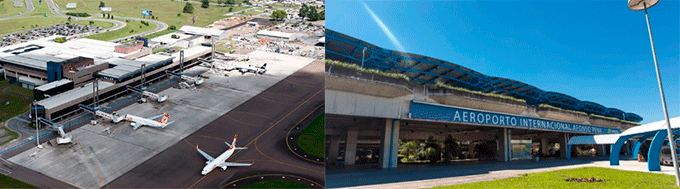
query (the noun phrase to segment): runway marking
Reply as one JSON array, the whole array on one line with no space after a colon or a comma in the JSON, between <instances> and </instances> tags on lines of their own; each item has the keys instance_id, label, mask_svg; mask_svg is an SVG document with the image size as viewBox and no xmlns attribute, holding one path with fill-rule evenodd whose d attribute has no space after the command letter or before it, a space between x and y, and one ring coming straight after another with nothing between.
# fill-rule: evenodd
<instances>
[{"instance_id":1,"label":"runway marking","mask_svg":"<svg viewBox=\"0 0 680 189\"><path fill-rule=\"evenodd\" d=\"M285 81L288 83L299 86L306 87L319 87L315 85L305 85L297 83L290 81Z\"/></svg>"},{"instance_id":2,"label":"runway marking","mask_svg":"<svg viewBox=\"0 0 680 189\"><path fill-rule=\"evenodd\" d=\"M233 118L227 114L226 117L238 123L247 125L252 126L261 126L259 125L258 125L247 123L237 120Z\"/></svg>"},{"instance_id":3,"label":"runway marking","mask_svg":"<svg viewBox=\"0 0 680 189\"><path fill-rule=\"evenodd\" d=\"M262 117L268 119L272 119L268 117L263 115L250 112L238 111L232 111L228 113L237 113L248 114L250 115Z\"/></svg>"},{"instance_id":4,"label":"runway marking","mask_svg":"<svg viewBox=\"0 0 680 189\"><path fill-rule=\"evenodd\" d=\"M0 172L1 170L3 175L7 175L11 174L11 171L7 170L3 168L0 168Z\"/></svg>"},{"instance_id":5,"label":"runway marking","mask_svg":"<svg viewBox=\"0 0 680 189\"><path fill-rule=\"evenodd\" d=\"M9 164L10 166L13 165L12 163L7 160L5 160L5 159L0 157L0 161L1 160Z\"/></svg>"},{"instance_id":6,"label":"runway marking","mask_svg":"<svg viewBox=\"0 0 680 189\"><path fill-rule=\"evenodd\" d=\"M269 95L267 94L282 96L293 98L297 98L295 97L294 97L291 95L282 94L278 93L260 93L262 94Z\"/></svg>"},{"instance_id":7,"label":"runway marking","mask_svg":"<svg viewBox=\"0 0 680 189\"><path fill-rule=\"evenodd\" d=\"M268 156L261 151L260 152L258 145L257 147L257 142L255 142L254 145L257 151L262 155L274 161L276 161L276 160Z\"/></svg>"},{"instance_id":8,"label":"runway marking","mask_svg":"<svg viewBox=\"0 0 680 189\"><path fill-rule=\"evenodd\" d=\"M319 186L323 186L309 179L302 177L294 175L284 174L265 174L263 175L255 175L241 178L233 181L218 188L223 188L228 185L230 185L234 183L242 180L256 177L271 176L285 176L294 177L306 180L306 181L310 182Z\"/></svg>"},{"instance_id":9,"label":"runway marking","mask_svg":"<svg viewBox=\"0 0 680 189\"><path fill-rule=\"evenodd\" d=\"M310 162L317 163L317 164L319 163L324 164L324 162L319 162L313 161L303 157L298 154L292 149L291 150L290 145L288 141L288 137L290 136L290 132L298 125L303 121L305 120L313 113L318 109L324 105L324 104L317 106L314 110L309 113L302 119L292 127L291 128L288 132L286 136L286 140L285 140L287 145L286 145L292 153L301 158Z\"/></svg>"},{"instance_id":10,"label":"runway marking","mask_svg":"<svg viewBox=\"0 0 680 189\"><path fill-rule=\"evenodd\" d=\"M221 153L209 150L205 150L205 149L202 151L209 152L215 154L221 154ZM197 145L192 144L185 139L183 140L187 143L188 143L189 146L193 148L193 147Z\"/></svg>"},{"instance_id":11,"label":"runway marking","mask_svg":"<svg viewBox=\"0 0 680 189\"><path fill-rule=\"evenodd\" d=\"M273 103L287 105L295 105L292 103L284 103L275 101L261 96L257 96L260 97L260 98Z\"/></svg>"},{"instance_id":12,"label":"runway marking","mask_svg":"<svg viewBox=\"0 0 680 189\"><path fill-rule=\"evenodd\" d=\"M326 89L322 88L306 100L291 111L286 115L280 119L275 123L267 129L254 139L252 140L244 146L244 147L248 146L271 129L277 125L291 114L308 102L310 100ZM209 173L202 177L188 188L191 188L202 180L206 177L212 173L211 171L210 173ZM234 153L234 155L238 153L239 151L238 151Z\"/></svg>"}]
</instances>

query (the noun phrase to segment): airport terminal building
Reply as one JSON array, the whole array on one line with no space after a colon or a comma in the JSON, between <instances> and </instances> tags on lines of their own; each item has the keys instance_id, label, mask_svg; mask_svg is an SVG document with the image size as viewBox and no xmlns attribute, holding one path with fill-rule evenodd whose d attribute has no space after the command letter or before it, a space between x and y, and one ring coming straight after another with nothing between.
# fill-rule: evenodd
<instances>
[{"instance_id":1,"label":"airport terminal building","mask_svg":"<svg viewBox=\"0 0 680 189\"><path fill-rule=\"evenodd\" d=\"M4 77L12 82L19 82L26 88L33 89L37 101L31 110L37 110L38 116L55 122L66 116L72 115L79 109L78 104L88 105L94 102L95 89L100 100L128 93L126 86L135 86L140 84L142 80L160 79L166 76L166 71L176 71L180 66L185 61L187 66L197 63L196 58L205 57L211 52L211 47L201 46L195 46L183 49L184 61L180 60L180 53L167 54L161 53L154 54L150 48L144 46L145 42L140 40L125 44L121 44L84 38L71 39L64 43L54 42L54 39L62 36L55 35L50 37L30 41L0 48L0 63L4 68L5 72ZM99 81L95 87L93 82L96 78Z\"/></svg>"},{"instance_id":2,"label":"airport terminal building","mask_svg":"<svg viewBox=\"0 0 680 189\"><path fill-rule=\"evenodd\" d=\"M446 146L452 139L459 147L455 159L463 161L510 161L538 157L567 158L567 142L571 136L620 133L626 129L637 125L643 119L636 114L609 107L605 107L595 102L583 101L561 93L542 90L533 86L514 80L484 75L459 65L430 57L388 50L331 30L325 30L326 58L337 62L326 62L326 154L328 167L358 164L371 164L384 168L394 168L405 158L400 152L400 143L416 140L435 140ZM608 151L606 146L600 146L595 148L602 156ZM381 71L361 71L362 61L365 68ZM365 54L362 59L362 52L365 48Z\"/></svg>"}]
</instances>

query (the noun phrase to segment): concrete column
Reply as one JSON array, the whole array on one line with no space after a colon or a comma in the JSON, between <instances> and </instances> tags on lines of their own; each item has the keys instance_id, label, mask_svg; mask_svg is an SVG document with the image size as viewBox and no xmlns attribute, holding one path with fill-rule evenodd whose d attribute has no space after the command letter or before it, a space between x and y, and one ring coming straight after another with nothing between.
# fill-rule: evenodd
<instances>
[{"instance_id":1,"label":"concrete column","mask_svg":"<svg viewBox=\"0 0 680 189\"><path fill-rule=\"evenodd\" d=\"M504 161L506 162L510 160L510 156L509 147L510 146L509 141L509 133L507 128L501 128L499 134L500 136L498 140L498 158L496 158L500 161Z\"/></svg>"},{"instance_id":2,"label":"concrete column","mask_svg":"<svg viewBox=\"0 0 680 189\"><path fill-rule=\"evenodd\" d=\"M345 148L345 152L344 165L354 165L356 160L356 149L357 145L358 129L356 128L352 128L347 131L346 142Z\"/></svg>"},{"instance_id":3,"label":"concrete column","mask_svg":"<svg viewBox=\"0 0 680 189\"><path fill-rule=\"evenodd\" d=\"M380 163L382 168L397 168L398 158L399 138L400 120L386 119L386 123L384 128L381 133L381 144L380 159Z\"/></svg>"},{"instance_id":4,"label":"concrete column","mask_svg":"<svg viewBox=\"0 0 680 189\"><path fill-rule=\"evenodd\" d=\"M569 148L568 143L569 138L569 134L568 133L564 133L562 137L561 136L559 140L560 154L561 158L566 158L570 156L570 155L567 149Z\"/></svg>"},{"instance_id":5,"label":"concrete column","mask_svg":"<svg viewBox=\"0 0 680 189\"><path fill-rule=\"evenodd\" d=\"M596 152L598 155L599 156L605 156L607 155L606 150L606 149L605 145L601 144L602 145L595 145Z\"/></svg>"},{"instance_id":6,"label":"concrete column","mask_svg":"<svg viewBox=\"0 0 680 189\"><path fill-rule=\"evenodd\" d=\"M542 137L541 140L541 154L544 155L550 154L549 153L549 147L548 143L549 143L548 139L544 137Z\"/></svg>"},{"instance_id":7,"label":"concrete column","mask_svg":"<svg viewBox=\"0 0 680 189\"><path fill-rule=\"evenodd\" d=\"M340 138L336 136L329 136L327 137L330 141L329 151L328 154L329 154L328 158L328 162L330 165L334 165L337 163L337 159L339 151L339 148Z\"/></svg>"}]
</instances>

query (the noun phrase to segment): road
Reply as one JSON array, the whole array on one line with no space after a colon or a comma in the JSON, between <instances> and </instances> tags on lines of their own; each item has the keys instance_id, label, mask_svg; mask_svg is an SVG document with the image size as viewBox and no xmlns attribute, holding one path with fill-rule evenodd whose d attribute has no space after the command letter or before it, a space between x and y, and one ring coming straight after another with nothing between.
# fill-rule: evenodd
<instances>
[{"instance_id":1,"label":"road","mask_svg":"<svg viewBox=\"0 0 680 189\"><path fill-rule=\"evenodd\" d=\"M158 25L154 30L149 31L120 38L112 40L110 41L114 42L118 42L130 38L130 37L139 35L142 36L161 31L167 29L168 25L166 23L155 20L137 18L127 17L118 16L117 18L121 19L125 19L141 21L144 21ZM122 28L126 26L126 23L122 21L110 19L86 18L81 18L75 17L76 20L91 20L96 21L111 22L116 25L106 31L114 31ZM59 16L64 17L70 17L61 13L62 10L57 7L52 0L46 0L50 8L51 12ZM100 13L91 13L91 15L96 15Z\"/></svg>"},{"instance_id":2,"label":"road","mask_svg":"<svg viewBox=\"0 0 680 189\"><path fill-rule=\"evenodd\" d=\"M155 20L144 19L138 18L129 17L117 16L117 18L134 20L141 21L143 20L144 21L158 25L156 26L158 27L153 30L149 31L124 37L112 40L110 41L112 42L116 42L123 41L133 36L143 36L157 32L165 30L169 27L168 26L166 23Z\"/></svg>"},{"instance_id":3,"label":"road","mask_svg":"<svg viewBox=\"0 0 680 189\"><path fill-rule=\"evenodd\" d=\"M126 23L121 21L108 19L85 18L76 17L72 17L76 20L87 20L98 21L114 23L115 24L112 28L105 30L108 31L114 31L122 28L126 26ZM47 2L51 12L58 16L63 17L70 17L70 16L65 15L60 12L61 10L57 7L53 1L54 0L46 0L46 2Z\"/></svg>"},{"instance_id":4,"label":"road","mask_svg":"<svg viewBox=\"0 0 680 189\"><path fill-rule=\"evenodd\" d=\"M15 15L2 18L0 18L0 21L5 20L11 19L19 16L27 14L33 11L34 9L34 7L32 3L32 0L26 0L26 4L27 10L25 12Z\"/></svg>"},{"instance_id":5,"label":"road","mask_svg":"<svg viewBox=\"0 0 680 189\"><path fill-rule=\"evenodd\" d=\"M285 143L285 137L290 128L303 120L316 110L322 107L324 100L324 61L317 60L269 88L165 150L109 183L106 187L119 188L208 188L223 187L240 178L271 174L286 175L308 179L319 185L324 185L324 166L307 161L296 156L290 152ZM227 161L245 163L254 163L249 167L231 167L224 171L216 169L203 177L200 173L207 160L196 151L196 146L200 145L201 149L212 156L217 156L226 150L227 146L223 142L232 140L235 134L238 134L237 146L249 147L247 150L238 151Z\"/></svg>"}]
</instances>

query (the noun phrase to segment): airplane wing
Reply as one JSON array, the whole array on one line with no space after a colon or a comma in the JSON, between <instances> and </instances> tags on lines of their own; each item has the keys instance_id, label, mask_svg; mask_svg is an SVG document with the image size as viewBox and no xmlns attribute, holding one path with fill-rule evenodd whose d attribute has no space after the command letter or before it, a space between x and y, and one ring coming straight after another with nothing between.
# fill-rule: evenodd
<instances>
[{"instance_id":1,"label":"airplane wing","mask_svg":"<svg viewBox=\"0 0 680 189\"><path fill-rule=\"evenodd\" d=\"M198 148L198 145L197 147L197 151L209 161L213 161L215 159L209 155Z\"/></svg>"},{"instance_id":2,"label":"airplane wing","mask_svg":"<svg viewBox=\"0 0 680 189\"><path fill-rule=\"evenodd\" d=\"M146 118L152 120L156 120L163 117L165 115L162 114L160 115L159 115L152 117Z\"/></svg>"},{"instance_id":3,"label":"airplane wing","mask_svg":"<svg viewBox=\"0 0 680 189\"><path fill-rule=\"evenodd\" d=\"M250 166L253 164L251 163L240 163L224 162L226 163L222 163L218 166Z\"/></svg>"}]
</instances>

